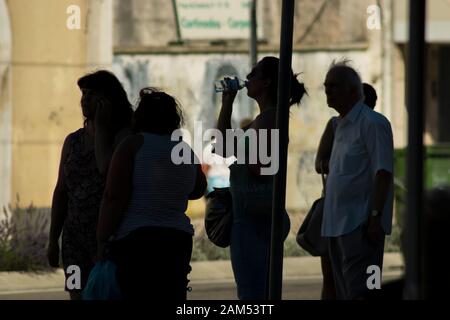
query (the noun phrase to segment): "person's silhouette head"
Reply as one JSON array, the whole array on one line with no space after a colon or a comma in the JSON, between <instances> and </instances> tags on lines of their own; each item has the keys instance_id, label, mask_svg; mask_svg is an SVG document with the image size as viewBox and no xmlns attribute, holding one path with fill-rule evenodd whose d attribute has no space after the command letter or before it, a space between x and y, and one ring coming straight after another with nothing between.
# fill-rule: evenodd
<instances>
[{"instance_id":1,"label":"person's silhouette head","mask_svg":"<svg viewBox=\"0 0 450 320\"><path fill-rule=\"evenodd\" d=\"M341 114L346 114L357 102L363 98L363 91L361 79L357 71L349 65L349 60L344 60L340 62L333 62L330 67L324 83L325 89L325 93L327 97L327 103L329 107L333 108Z\"/></svg>"},{"instance_id":2,"label":"person's silhouette head","mask_svg":"<svg viewBox=\"0 0 450 320\"><path fill-rule=\"evenodd\" d=\"M106 70L100 70L87 74L78 80L78 85L82 93L81 103L83 114L87 120L94 120L96 109L96 104L99 100L99 98L104 98L108 101L112 108L111 113L111 122L109 126L112 130L117 131L125 127L130 126L133 112L126 93L121 83L113 73Z\"/></svg>"},{"instance_id":3,"label":"person's silhouette head","mask_svg":"<svg viewBox=\"0 0 450 320\"><path fill-rule=\"evenodd\" d=\"M365 95L364 103L372 109L374 109L376 105L377 99L377 94L375 89L374 88L374 87L367 83L363 83L363 87L364 97Z\"/></svg>"},{"instance_id":4,"label":"person's silhouette head","mask_svg":"<svg viewBox=\"0 0 450 320\"><path fill-rule=\"evenodd\" d=\"M139 101L138 106L134 114L133 129L136 132L147 132L161 135L172 134L173 131L180 128L183 123L183 116L181 108L175 98L155 88L148 87L141 89L139 96Z\"/></svg>"},{"instance_id":5,"label":"person's silhouette head","mask_svg":"<svg viewBox=\"0 0 450 320\"><path fill-rule=\"evenodd\" d=\"M268 56L261 59L247 76L248 81L247 84L247 95L252 98L258 101L262 99L266 99L275 105L277 101L278 78L279 58ZM304 84L299 82L297 78L298 75L294 74L291 69L291 94L288 105L299 104L303 96L306 92Z\"/></svg>"}]
</instances>

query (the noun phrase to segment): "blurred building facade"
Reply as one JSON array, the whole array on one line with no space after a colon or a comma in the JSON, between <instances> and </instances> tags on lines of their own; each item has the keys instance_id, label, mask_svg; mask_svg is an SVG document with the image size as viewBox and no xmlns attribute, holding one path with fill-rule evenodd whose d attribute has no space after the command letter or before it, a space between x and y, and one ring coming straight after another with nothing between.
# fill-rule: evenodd
<instances>
[{"instance_id":1,"label":"blurred building facade","mask_svg":"<svg viewBox=\"0 0 450 320\"><path fill-rule=\"evenodd\" d=\"M112 62L112 1L106 0L97 1L81 0L0 0L0 191L0 205L15 204L17 194L23 207L32 203L38 207L49 207L57 176L62 143L66 135L82 126L83 121L80 109L80 94L75 81L87 71L97 67L110 67Z\"/></svg>"},{"instance_id":2,"label":"blurred building facade","mask_svg":"<svg viewBox=\"0 0 450 320\"><path fill-rule=\"evenodd\" d=\"M192 131L195 121L202 121L203 129L214 128L221 97L213 92L212 82L225 75L233 74L244 78L250 70L249 45L247 39L204 39L186 40L178 35L173 1L163 0L0 0L0 204L14 203L16 194L20 195L22 206L31 202L40 207L49 207L57 176L61 147L65 136L83 124L79 104L80 95L75 81L84 73L100 67L112 69L122 81L132 102L136 102L138 90L149 85L164 89L178 98L186 112L186 127ZM327 107L323 86L324 77L332 60L345 57L351 60L365 82L371 83L377 90L379 97L376 110L386 115L392 123L396 148L404 146L406 141L406 112L404 94L405 80L406 0L323 0L300 0L296 2L294 39L293 68L309 91L299 108L293 107L291 111L287 193L287 209L294 211L307 209L321 193L320 178L314 171L314 158L318 142L328 119L337 113ZM449 95L449 43L450 3L446 0L429 0L430 23L434 26L429 37L427 99L429 104L427 124L427 143L449 140L448 111ZM258 0L259 56L278 55L280 36L281 0ZM233 117L235 127L242 118L255 114L255 107L244 91L238 95ZM81 29L67 29L68 8L72 5L80 6ZM222 0L224 4L235 0Z\"/></svg>"},{"instance_id":3,"label":"blurred building facade","mask_svg":"<svg viewBox=\"0 0 450 320\"><path fill-rule=\"evenodd\" d=\"M427 0L427 6L426 17L427 21L426 32L426 42L427 40L426 53L427 70L426 79L426 131L425 140L427 144L446 143L450 142L450 126L448 125L450 118L450 5L450 1L444 0ZM393 41L399 48L402 55L402 62L407 53L406 46L408 38L408 21L407 0L401 0L394 3L393 36ZM403 90L404 86L404 82L402 77L401 81L397 81L397 90ZM402 63L398 63L398 68L405 67Z\"/></svg>"}]
</instances>

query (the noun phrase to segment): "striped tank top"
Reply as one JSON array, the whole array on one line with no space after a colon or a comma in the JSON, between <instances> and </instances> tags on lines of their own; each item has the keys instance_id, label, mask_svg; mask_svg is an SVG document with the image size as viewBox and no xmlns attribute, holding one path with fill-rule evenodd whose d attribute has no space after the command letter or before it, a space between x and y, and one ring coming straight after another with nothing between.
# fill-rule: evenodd
<instances>
[{"instance_id":1,"label":"striped tank top","mask_svg":"<svg viewBox=\"0 0 450 320\"><path fill-rule=\"evenodd\" d=\"M193 151L185 142L171 141L171 135L159 135L143 132L144 142L135 157L131 200L118 229L115 239L123 238L131 232L141 227L151 226L173 228L194 235L194 230L189 218L185 213L188 205L188 196L194 189L197 172L194 164L174 164L171 158L172 149L179 143L185 144L183 150L188 150L192 153L191 158L193 157Z\"/></svg>"}]
</instances>

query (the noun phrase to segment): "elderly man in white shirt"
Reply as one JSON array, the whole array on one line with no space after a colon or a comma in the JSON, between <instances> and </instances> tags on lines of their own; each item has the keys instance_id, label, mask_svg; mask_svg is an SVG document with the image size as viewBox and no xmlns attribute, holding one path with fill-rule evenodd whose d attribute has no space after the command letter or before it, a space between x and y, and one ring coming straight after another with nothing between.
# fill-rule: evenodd
<instances>
[{"instance_id":1,"label":"elderly man in white shirt","mask_svg":"<svg viewBox=\"0 0 450 320\"><path fill-rule=\"evenodd\" d=\"M368 267L375 266L382 270L385 235L391 234L393 197L393 140L391 126L387 119L364 104L361 78L355 70L344 63L334 63L329 70L324 84L328 105L339 113L339 117L329 166L322 226L322 235L329 238L329 253L336 284L336 295L338 299L363 299L367 297L369 290L367 282L372 273L367 273Z\"/></svg>"}]
</instances>

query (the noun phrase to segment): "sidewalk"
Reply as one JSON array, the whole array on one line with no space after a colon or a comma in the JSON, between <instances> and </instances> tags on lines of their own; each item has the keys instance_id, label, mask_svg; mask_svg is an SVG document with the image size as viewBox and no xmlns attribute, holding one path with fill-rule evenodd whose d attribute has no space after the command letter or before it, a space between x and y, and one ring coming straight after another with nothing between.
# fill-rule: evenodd
<instances>
[{"instance_id":1,"label":"sidewalk","mask_svg":"<svg viewBox=\"0 0 450 320\"><path fill-rule=\"evenodd\" d=\"M13 292L37 292L63 290L64 284L64 274L62 268L54 272L44 273L0 272L0 294L7 294ZM203 261L191 263L192 270L189 276L191 283L219 283L234 282L230 261ZM321 278L320 258L316 257L288 257L284 259L284 272L283 276L285 280L304 278ZM403 268L403 261L400 253L386 253L384 259L383 275L392 277L401 275Z\"/></svg>"},{"instance_id":2,"label":"sidewalk","mask_svg":"<svg viewBox=\"0 0 450 320\"><path fill-rule=\"evenodd\" d=\"M188 278L193 282L225 282L230 281L234 282L234 279L231 266L231 262L227 260L228 261L209 261L195 262L191 263L192 270ZM320 257L315 257L308 256L304 257L288 257L284 258L283 269L283 278L287 280L302 278L311 278L322 277L321 270ZM396 276L401 274L403 269L403 260L400 253L386 253L384 256L384 260L383 275L390 276Z\"/></svg>"}]
</instances>

